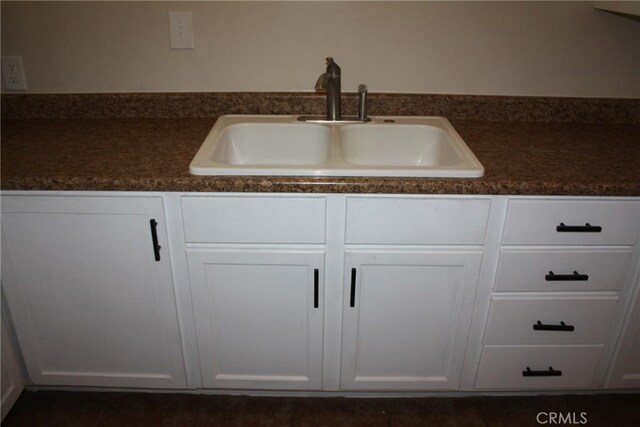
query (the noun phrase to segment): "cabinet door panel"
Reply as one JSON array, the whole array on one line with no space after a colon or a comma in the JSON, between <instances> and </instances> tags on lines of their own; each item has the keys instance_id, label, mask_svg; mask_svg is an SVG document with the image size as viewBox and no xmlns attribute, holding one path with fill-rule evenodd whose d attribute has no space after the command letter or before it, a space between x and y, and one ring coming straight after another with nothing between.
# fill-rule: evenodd
<instances>
[{"instance_id":1,"label":"cabinet door panel","mask_svg":"<svg viewBox=\"0 0 640 427\"><path fill-rule=\"evenodd\" d=\"M2 222L4 237L3 264L10 266L11 273L3 279L19 340L23 348L30 376L34 384L155 387L182 387L186 385L171 276L162 202L159 198L60 197L36 197L4 198ZM155 260L149 219L156 219L158 236L163 245L160 262Z\"/></svg>"},{"instance_id":2,"label":"cabinet door panel","mask_svg":"<svg viewBox=\"0 0 640 427\"><path fill-rule=\"evenodd\" d=\"M457 388L466 343L481 255L477 253L413 253L348 253L345 260L346 272L345 276L342 387L346 389L453 389Z\"/></svg>"},{"instance_id":3,"label":"cabinet door panel","mask_svg":"<svg viewBox=\"0 0 640 427\"><path fill-rule=\"evenodd\" d=\"M323 260L323 253L273 252L190 250L188 254L189 269L193 288L201 368L205 387L246 388L317 389L321 388L322 346L322 296L321 275Z\"/></svg>"}]
</instances>

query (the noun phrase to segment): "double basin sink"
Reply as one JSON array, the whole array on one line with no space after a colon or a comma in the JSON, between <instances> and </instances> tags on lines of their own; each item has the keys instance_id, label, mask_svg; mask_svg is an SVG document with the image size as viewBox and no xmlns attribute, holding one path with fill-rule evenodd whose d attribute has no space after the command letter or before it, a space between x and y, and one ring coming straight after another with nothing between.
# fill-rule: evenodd
<instances>
[{"instance_id":1,"label":"double basin sink","mask_svg":"<svg viewBox=\"0 0 640 427\"><path fill-rule=\"evenodd\" d=\"M297 116L239 115L227 115L219 118L197 153L190 165L190 173L196 175L277 175L322 176L474 177L481 177L484 173L484 168L446 118L438 117L373 117L369 122L363 123L344 122L310 123L298 121Z\"/></svg>"}]
</instances>

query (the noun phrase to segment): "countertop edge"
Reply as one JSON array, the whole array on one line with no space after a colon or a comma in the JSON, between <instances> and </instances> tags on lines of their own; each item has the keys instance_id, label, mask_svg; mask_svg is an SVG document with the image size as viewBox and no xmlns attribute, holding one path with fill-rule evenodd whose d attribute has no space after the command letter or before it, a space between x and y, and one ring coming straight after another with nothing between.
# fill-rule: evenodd
<instances>
[{"instance_id":1,"label":"countertop edge","mask_svg":"<svg viewBox=\"0 0 640 427\"><path fill-rule=\"evenodd\" d=\"M554 183L517 181L505 182L485 182L469 180L426 179L422 182L416 179L394 179L387 182L362 182L333 180L329 182L311 181L301 177L280 182L271 180L274 177L236 177L232 179L204 179L194 182L192 178L149 178L133 179L58 177L23 177L19 178L3 178L0 187L0 191L61 191L88 192L92 191L105 192L150 192L275 193L342 194L411 194L415 195L444 194L477 195L518 195L640 197L640 183Z\"/></svg>"}]
</instances>

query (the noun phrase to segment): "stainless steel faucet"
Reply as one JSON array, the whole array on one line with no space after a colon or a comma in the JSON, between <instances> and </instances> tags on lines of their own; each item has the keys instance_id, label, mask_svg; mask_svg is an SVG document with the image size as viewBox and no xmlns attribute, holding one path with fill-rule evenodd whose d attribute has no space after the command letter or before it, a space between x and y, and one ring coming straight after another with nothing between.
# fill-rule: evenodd
<instances>
[{"instance_id":1,"label":"stainless steel faucet","mask_svg":"<svg viewBox=\"0 0 640 427\"><path fill-rule=\"evenodd\" d=\"M342 116L341 107L341 69L334 61L332 57L326 57L326 69L325 73L321 74L316 83L315 90L318 92L326 93L327 103L325 116L313 115L299 116L296 120L305 122L328 123L359 123L371 121L367 116L367 88L365 84L358 87L359 107L357 116Z\"/></svg>"},{"instance_id":2,"label":"stainless steel faucet","mask_svg":"<svg viewBox=\"0 0 640 427\"><path fill-rule=\"evenodd\" d=\"M338 121L342 120L341 109L341 69L334 61L332 57L326 57L326 72L321 75L318 79L315 86L315 90L319 92L326 92L327 98L326 118L330 121Z\"/></svg>"}]
</instances>

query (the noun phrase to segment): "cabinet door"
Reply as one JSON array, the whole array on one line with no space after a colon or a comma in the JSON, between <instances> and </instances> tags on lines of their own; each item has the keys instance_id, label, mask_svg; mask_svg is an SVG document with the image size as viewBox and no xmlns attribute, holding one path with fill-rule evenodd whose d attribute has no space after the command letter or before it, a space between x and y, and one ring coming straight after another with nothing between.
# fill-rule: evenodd
<instances>
[{"instance_id":1,"label":"cabinet door","mask_svg":"<svg viewBox=\"0 0 640 427\"><path fill-rule=\"evenodd\" d=\"M186 385L171 273L162 199L158 197L8 196L2 199L3 252L3 285L30 377L34 384L51 385L145 387L178 388ZM162 246L157 261L151 229L151 219L156 221L157 240Z\"/></svg>"},{"instance_id":2,"label":"cabinet door","mask_svg":"<svg viewBox=\"0 0 640 427\"><path fill-rule=\"evenodd\" d=\"M640 276L637 285L636 298L632 308L631 314L621 339L617 353L611 369L610 375L607 384L607 388L640 388Z\"/></svg>"},{"instance_id":3,"label":"cabinet door","mask_svg":"<svg viewBox=\"0 0 640 427\"><path fill-rule=\"evenodd\" d=\"M197 337L203 383L205 387L255 389L320 389L322 384L323 290L323 253L311 251L275 251L188 249L187 254L190 279L192 288Z\"/></svg>"},{"instance_id":4,"label":"cabinet door","mask_svg":"<svg viewBox=\"0 0 640 427\"><path fill-rule=\"evenodd\" d=\"M452 252L355 252L347 253L345 260L342 360L341 388L348 389L424 390L431 389L457 389L463 361L481 260L481 252Z\"/></svg>"}]
</instances>

